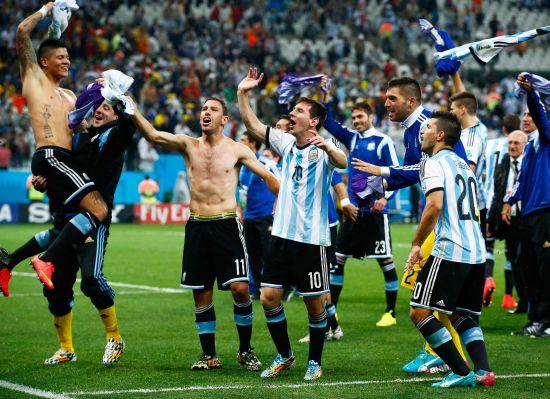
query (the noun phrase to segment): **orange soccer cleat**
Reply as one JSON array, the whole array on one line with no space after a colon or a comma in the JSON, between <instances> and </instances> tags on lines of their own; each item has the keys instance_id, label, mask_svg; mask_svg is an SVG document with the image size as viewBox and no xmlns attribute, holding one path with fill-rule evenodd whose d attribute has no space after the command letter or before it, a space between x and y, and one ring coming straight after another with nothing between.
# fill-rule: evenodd
<instances>
[{"instance_id":1,"label":"orange soccer cleat","mask_svg":"<svg viewBox=\"0 0 550 399\"><path fill-rule=\"evenodd\" d=\"M487 277L485 281L485 283L483 295L483 306L488 307L492 303L492 299L494 291L495 291L496 287L493 277Z\"/></svg>"},{"instance_id":2,"label":"orange soccer cleat","mask_svg":"<svg viewBox=\"0 0 550 399\"><path fill-rule=\"evenodd\" d=\"M47 288L51 290L54 288L52 280L52 276L54 271L54 267L53 263L44 261L37 255L31 260L31 264L37 274L39 279Z\"/></svg>"},{"instance_id":3,"label":"orange soccer cleat","mask_svg":"<svg viewBox=\"0 0 550 399\"><path fill-rule=\"evenodd\" d=\"M517 306L517 304L513 296L509 294L505 294L503 297L502 304L502 308L508 310L515 309Z\"/></svg>"}]
</instances>

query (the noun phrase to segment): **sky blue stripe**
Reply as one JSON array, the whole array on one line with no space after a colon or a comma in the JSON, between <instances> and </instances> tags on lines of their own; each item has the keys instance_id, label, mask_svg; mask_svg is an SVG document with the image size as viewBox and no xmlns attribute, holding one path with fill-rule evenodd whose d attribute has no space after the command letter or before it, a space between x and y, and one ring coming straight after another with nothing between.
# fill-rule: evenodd
<instances>
[{"instance_id":1,"label":"sky blue stripe","mask_svg":"<svg viewBox=\"0 0 550 399\"><path fill-rule=\"evenodd\" d=\"M291 206L291 212L289 222L290 223L287 236L292 239L295 238L297 227L296 223L297 215L297 210L299 202L298 195L299 194L300 182L292 178L292 189L290 193L291 201L290 208ZM300 150L295 156L296 160L296 167L301 165L302 159L302 154ZM290 177L294 174L294 170L291 171L289 170ZM287 207L283 208L283 212ZM291 155L292 151L288 154Z\"/></svg>"},{"instance_id":2,"label":"sky blue stripe","mask_svg":"<svg viewBox=\"0 0 550 399\"><path fill-rule=\"evenodd\" d=\"M252 325L253 320L253 316L252 311L250 314L244 315L234 313L234 320L236 325L241 326L248 326Z\"/></svg>"},{"instance_id":3,"label":"sky blue stripe","mask_svg":"<svg viewBox=\"0 0 550 399\"><path fill-rule=\"evenodd\" d=\"M46 249L49 247L50 241L50 232L49 230L45 230L36 234L34 237L37 242L42 249Z\"/></svg>"},{"instance_id":4,"label":"sky blue stripe","mask_svg":"<svg viewBox=\"0 0 550 399\"><path fill-rule=\"evenodd\" d=\"M280 322L286 319L286 316L284 312L282 312L282 313L274 317L270 317L266 316L267 323L275 323Z\"/></svg>"},{"instance_id":5,"label":"sky blue stripe","mask_svg":"<svg viewBox=\"0 0 550 399\"><path fill-rule=\"evenodd\" d=\"M328 245L330 238L330 230L328 217L328 213L329 201L333 201L332 197L329 195L332 177L335 169L331 169L329 174L329 168L327 163L323 161L322 166L322 183L323 187L321 192L322 194L320 216L321 226L320 236L322 245Z\"/></svg>"},{"instance_id":6,"label":"sky blue stripe","mask_svg":"<svg viewBox=\"0 0 550 399\"><path fill-rule=\"evenodd\" d=\"M89 221L87 217L80 213L71 219L70 222L72 224L83 234L85 235L89 233L93 228L92 223Z\"/></svg>"},{"instance_id":7,"label":"sky blue stripe","mask_svg":"<svg viewBox=\"0 0 550 399\"><path fill-rule=\"evenodd\" d=\"M306 197L305 200L305 213L306 211L303 238L305 242L310 242L312 233L312 225L313 213L315 209L315 198L316 194L315 190L316 186L315 177L317 169L319 164L317 160L312 161L310 159L307 169ZM315 147L309 149L309 155L313 151L317 151L318 157L322 156L320 149ZM321 224L323 220L321 215ZM325 199L325 201L328 206L328 201L327 203ZM317 226L319 228L323 226Z\"/></svg>"},{"instance_id":8,"label":"sky blue stripe","mask_svg":"<svg viewBox=\"0 0 550 399\"><path fill-rule=\"evenodd\" d=\"M317 328L322 329L326 328L327 324L327 320L325 318L322 322L314 323L310 322L309 325L309 327L313 328Z\"/></svg>"},{"instance_id":9,"label":"sky blue stripe","mask_svg":"<svg viewBox=\"0 0 550 399\"><path fill-rule=\"evenodd\" d=\"M469 343L474 341L479 340L483 341L484 339L482 331L479 327L474 327L465 331L461 334L460 335L461 340L464 346L468 345Z\"/></svg>"},{"instance_id":10,"label":"sky blue stripe","mask_svg":"<svg viewBox=\"0 0 550 399\"><path fill-rule=\"evenodd\" d=\"M204 334L215 333L216 331L216 322L215 320L213 321L201 322L197 322L196 324L198 332L198 334Z\"/></svg>"},{"instance_id":11,"label":"sky blue stripe","mask_svg":"<svg viewBox=\"0 0 550 399\"><path fill-rule=\"evenodd\" d=\"M399 285L397 280L392 280L394 281L386 281L385 284L385 290L388 291L397 291Z\"/></svg>"},{"instance_id":12,"label":"sky blue stripe","mask_svg":"<svg viewBox=\"0 0 550 399\"><path fill-rule=\"evenodd\" d=\"M288 191L290 186L291 180L291 176L289 170L292 155L291 150L284 155L282 164L281 177L280 192L278 196L279 200L279 205L278 203L276 213L279 217L278 216L276 224L274 220L273 232L275 233L282 234L283 230L284 222L284 212L287 208Z\"/></svg>"},{"instance_id":13,"label":"sky blue stripe","mask_svg":"<svg viewBox=\"0 0 550 399\"><path fill-rule=\"evenodd\" d=\"M329 279L330 277L330 283L331 285L335 285L342 286L344 283L344 276L342 275L338 275L331 273Z\"/></svg>"},{"instance_id":14,"label":"sky blue stripe","mask_svg":"<svg viewBox=\"0 0 550 399\"><path fill-rule=\"evenodd\" d=\"M445 343L451 340L452 338L449 332L446 328L441 328L441 329L430 335L430 336L426 337L426 341L429 343L432 348L436 348Z\"/></svg>"}]
</instances>

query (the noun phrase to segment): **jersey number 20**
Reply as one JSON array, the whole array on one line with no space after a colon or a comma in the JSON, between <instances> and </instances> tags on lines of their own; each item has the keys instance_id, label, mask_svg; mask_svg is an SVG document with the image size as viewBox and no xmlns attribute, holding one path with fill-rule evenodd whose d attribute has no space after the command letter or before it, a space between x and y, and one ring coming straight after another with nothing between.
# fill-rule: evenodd
<instances>
[{"instance_id":1,"label":"jersey number 20","mask_svg":"<svg viewBox=\"0 0 550 399\"><path fill-rule=\"evenodd\" d=\"M476 201L476 180L472 177L468 177L467 182L462 175L455 175L455 181L461 191L460 195L457 201L457 208L460 220L473 220L479 223L479 218L477 214L475 205ZM464 213L464 203L467 196L468 198L469 212Z\"/></svg>"}]
</instances>

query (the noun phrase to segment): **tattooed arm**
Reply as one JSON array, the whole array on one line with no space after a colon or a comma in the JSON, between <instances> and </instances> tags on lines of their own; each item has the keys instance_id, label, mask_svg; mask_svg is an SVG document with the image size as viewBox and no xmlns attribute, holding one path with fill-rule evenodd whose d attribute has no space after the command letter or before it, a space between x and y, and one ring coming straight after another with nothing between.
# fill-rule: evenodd
<instances>
[{"instance_id":1,"label":"tattooed arm","mask_svg":"<svg viewBox=\"0 0 550 399\"><path fill-rule=\"evenodd\" d=\"M44 17L41 11L39 11L32 14L19 24L17 30L15 39L17 52L20 62L20 70L23 81L27 72L35 67L39 69L36 54L30 37L30 33L36 26L40 20ZM50 12L54 5L54 2L48 2L43 8L45 12Z\"/></svg>"}]
</instances>

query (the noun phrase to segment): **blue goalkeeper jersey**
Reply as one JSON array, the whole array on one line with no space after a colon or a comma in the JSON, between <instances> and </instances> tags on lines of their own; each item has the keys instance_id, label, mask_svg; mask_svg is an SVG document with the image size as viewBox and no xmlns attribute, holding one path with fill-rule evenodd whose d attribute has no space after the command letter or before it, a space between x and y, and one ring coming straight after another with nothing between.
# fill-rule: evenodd
<instances>
[{"instance_id":1,"label":"blue goalkeeper jersey","mask_svg":"<svg viewBox=\"0 0 550 399\"><path fill-rule=\"evenodd\" d=\"M351 163L353 157L375 165L382 166L386 166L399 165L394 143L389 136L379 132L374 127L370 129L360 133L354 130L349 129L338 122L334 119L329 104L325 104L327 111L327 118L324 124L324 128L339 141L347 147L349 151L348 160L348 195L351 202L357 207L359 207L351 189L351 182L357 171ZM394 191L386 191L385 198L389 201L394 195ZM387 213L388 207L387 205L383 213Z\"/></svg>"},{"instance_id":2,"label":"blue goalkeeper jersey","mask_svg":"<svg viewBox=\"0 0 550 399\"><path fill-rule=\"evenodd\" d=\"M401 124L405 129L403 137L403 141L405 148L405 152L403 166L391 166L385 175L387 184L387 190L393 191L402 188L407 187L420 182L420 178L419 174L421 161L428 156L421 151L421 144L420 135L422 126L430 117L432 113L421 105ZM467 163L468 161L465 150L461 141L459 140L454 148L455 153Z\"/></svg>"}]
</instances>

